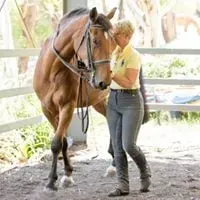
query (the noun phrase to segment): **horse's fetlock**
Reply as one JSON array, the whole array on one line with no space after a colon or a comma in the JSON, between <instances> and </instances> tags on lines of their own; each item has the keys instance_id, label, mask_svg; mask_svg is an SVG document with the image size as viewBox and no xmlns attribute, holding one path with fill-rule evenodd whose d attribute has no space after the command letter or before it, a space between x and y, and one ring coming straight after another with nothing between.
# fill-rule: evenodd
<instances>
[{"instance_id":1,"label":"horse's fetlock","mask_svg":"<svg viewBox=\"0 0 200 200\"><path fill-rule=\"evenodd\" d=\"M73 168L70 164L69 166L65 166L65 172L67 176L71 176L73 171Z\"/></svg>"},{"instance_id":2,"label":"horse's fetlock","mask_svg":"<svg viewBox=\"0 0 200 200\"><path fill-rule=\"evenodd\" d=\"M56 180L57 182L58 177L58 176L59 175L55 174L50 173L48 177L51 183L52 180L53 184Z\"/></svg>"}]
</instances>

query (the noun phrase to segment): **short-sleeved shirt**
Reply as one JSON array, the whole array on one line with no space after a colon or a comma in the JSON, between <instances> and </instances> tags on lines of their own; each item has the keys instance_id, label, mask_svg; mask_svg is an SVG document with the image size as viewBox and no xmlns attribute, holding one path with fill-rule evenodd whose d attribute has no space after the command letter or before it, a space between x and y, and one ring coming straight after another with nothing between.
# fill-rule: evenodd
<instances>
[{"instance_id":1,"label":"short-sleeved shirt","mask_svg":"<svg viewBox=\"0 0 200 200\"><path fill-rule=\"evenodd\" d=\"M141 58L139 52L129 43L120 53L120 49L121 49L118 45L116 48L113 52L112 54L111 63L111 69L114 73L121 74L123 77L127 68L137 69L140 70L141 66ZM127 89L117 84L113 79L110 86L110 88L115 89ZM138 77L136 77L136 80L132 87L132 89L136 89L140 88L139 79L139 74L138 72Z\"/></svg>"}]
</instances>

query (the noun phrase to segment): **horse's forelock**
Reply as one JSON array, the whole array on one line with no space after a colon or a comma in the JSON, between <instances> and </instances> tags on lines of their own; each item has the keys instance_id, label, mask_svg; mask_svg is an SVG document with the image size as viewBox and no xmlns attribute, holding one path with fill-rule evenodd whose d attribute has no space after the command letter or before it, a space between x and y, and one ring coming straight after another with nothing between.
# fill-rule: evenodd
<instances>
[{"instance_id":1,"label":"horse's forelock","mask_svg":"<svg viewBox=\"0 0 200 200\"><path fill-rule=\"evenodd\" d=\"M105 31L107 31L112 28L112 25L109 19L106 18L103 14L99 14L95 22L95 24L101 25Z\"/></svg>"}]
</instances>

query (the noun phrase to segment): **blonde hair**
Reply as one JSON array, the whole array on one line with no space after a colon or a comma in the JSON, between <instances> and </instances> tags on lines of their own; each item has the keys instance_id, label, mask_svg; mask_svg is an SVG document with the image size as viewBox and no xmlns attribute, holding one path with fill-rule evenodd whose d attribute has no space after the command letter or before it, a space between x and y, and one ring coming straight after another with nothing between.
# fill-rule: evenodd
<instances>
[{"instance_id":1,"label":"blonde hair","mask_svg":"<svg viewBox=\"0 0 200 200\"><path fill-rule=\"evenodd\" d=\"M114 30L114 35L122 34L130 36L132 36L135 31L135 27L129 20L123 19L124 20L120 20L114 25L113 32Z\"/></svg>"}]
</instances>

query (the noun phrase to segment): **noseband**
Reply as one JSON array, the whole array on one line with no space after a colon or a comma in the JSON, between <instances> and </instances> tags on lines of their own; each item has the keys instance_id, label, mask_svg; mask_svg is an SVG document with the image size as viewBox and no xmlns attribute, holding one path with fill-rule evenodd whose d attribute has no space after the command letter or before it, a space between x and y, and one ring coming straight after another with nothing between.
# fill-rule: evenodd
<instances>
[{"instance_id":1,"label":"noseband","mask_svg":"<svg viewBox=\"0 0 200 200\"><path fill-rule=\"evenodd\" d=\"M104 28L100 25L92 25L88 22L85 29L85 32L82 38L79 46L75 54L76 59L77 61L77 65L73 65L65 60L59 53L57 49L55 47L55 40L59 34L59 25L55 36L53 39L52 45L52 49L57 58L68 68L78 76L81 78L86 80L89 81L87 77L84 74L84 72L89 73L93 73L93 77L94 75L96 70L96 66L98 65L105 64L109 64L111 60L107 59L94 61L92 57L91 38L89 30L90 30L90 27L98 28L102 29ZM88 61L87 65L81 60L79 60L77 55L78 51L83 43L86 38L87 55Z\"/></svg>"}]
</instances>

